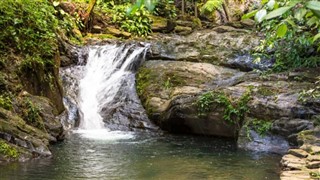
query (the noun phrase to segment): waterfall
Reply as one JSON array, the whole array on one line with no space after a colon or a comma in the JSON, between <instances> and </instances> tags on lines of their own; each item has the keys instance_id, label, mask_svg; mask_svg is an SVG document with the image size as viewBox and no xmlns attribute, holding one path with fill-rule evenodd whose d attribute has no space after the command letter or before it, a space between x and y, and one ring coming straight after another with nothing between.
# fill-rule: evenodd
<instances>
[{"instance_id":1,"label":"waterfall","mask_svg":"<svg viewBox=\"0 0 320 180\"><path fill-rule=\"evenodd\" d=\"M73 110L70 117L80 117L79 130L126 130L149 129L157 129L149 120L145 112L137 95L135 87L135 74L138 69L145 59L146 54L148 50L148 45L136 44L107 44L105 45L88 47L88 56L86 63L80 62L76 65L61 69L62 78L66 94L65 100L66 106L70 109L77 107L79 116L75 116Z\"/></svg>"}]
</instances>

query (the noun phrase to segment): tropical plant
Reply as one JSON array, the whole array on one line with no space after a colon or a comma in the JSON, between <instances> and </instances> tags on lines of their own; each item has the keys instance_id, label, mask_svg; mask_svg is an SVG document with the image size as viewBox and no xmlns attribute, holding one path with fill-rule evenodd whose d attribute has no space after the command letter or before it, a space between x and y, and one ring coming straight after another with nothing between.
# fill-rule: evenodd
<instances>
[{"instance_id":1,"label":"tropical plant","mask_svg":"<svg viewBox=\"0 0 320 180\"><path fill-rule=\"evenodd\" d=\"M206 1L200 9L200 12L203 13L211 13L216 10L222 9L222 6L224 2L224 0L209 0L207 1Z\"/></svg>"},{"instance_id":2,"label":"tropical plant","mask_svg":"<svg viewBox=\"0 0 320 180\"><path fill-rule=\"evenodd\" d=\"M176 13L176 9L174 3L174 1L170 0L159 0L159 1L155 6L153 13L154 14L158 16L161 16L166 18L171 19L175 18L177 14Z\"/></svg>"},{"instance_id":3,"label":"tropical plant","mask_svg":"<svg viewBox=\"0 0 320 180\"><path fill-rule=\"evenodd\" d=\"M23 57L30 56L34 57L34 59L40 59L44 63L52 63L52 57L57 48L57 44L55 32L58 25L57 19L54 17L55 10L49 2L45 0L6 0L4 1L0 1L0 16L1 14L0 23L0 42L0 49L5 52L12 51L23 56Z\"/></svg>"},{"instance_id":4,"label":"tropical plant","mask_svg":"<svg viewBox=\"0 0 320 180\"><path fill-rule=\"evenodd\" d=\"M276 63L275 64L274 69L279 71L298 67L315 67L320 65L320 61L316 50L320 50L319 42L320 34L319 30L320 20L320 1L310 1L298 0L294 1L286 0L263 0L261 8L253 11L243 16L243 19L254 17L259 24L259 30L265 33L266 38L262 41L261 45L256 49L257 55L265 55L275 59Z\"/></svg>"},{"instance_id":5,"label":"tropical plant","mask_svg":"<svg viewBox=\"0 0 320 180\"><path fill-rule=\"evenodd\" d=\"M132 9L130 11L129 9L130 13L128 13L128 9L131 5L118 5L120 6L115 6L114 9L113 22L119 25L121 29L129 32L135 34L133 35L142 36L146 36L151 33L151 24L152 22L150 18L150 12L145 9L144 5L141 6L137 9Z\"/></svg>"}]
</instances>

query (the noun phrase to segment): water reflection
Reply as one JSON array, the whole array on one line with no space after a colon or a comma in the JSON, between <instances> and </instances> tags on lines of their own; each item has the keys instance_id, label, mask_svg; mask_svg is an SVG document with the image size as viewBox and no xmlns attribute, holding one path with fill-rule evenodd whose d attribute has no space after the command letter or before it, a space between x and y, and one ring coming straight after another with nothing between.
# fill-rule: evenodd
<instances>
[{"instance_id":1,"label":"water reflection","mask_svg":"<svg viewBox=\"0 0 320 180\"><path fill-rule=\"evenodd\" d=\"M152 136L152 134L131 134L130 138L124 136L115 140L92 139L80 136L82 135L77 133L71 135L69 139L53 147L54 158L48 159L35 160L28 162L11 164L4 166L0 166L0 179L80 179L184 179L241 179L245 180L272 179L272 180L279 179L278 168L279 156L268 154L249 153L236 150L235 142L215 139L207 137L175 136L171 135L161 136Z\"/></svg>"}]
</instances>

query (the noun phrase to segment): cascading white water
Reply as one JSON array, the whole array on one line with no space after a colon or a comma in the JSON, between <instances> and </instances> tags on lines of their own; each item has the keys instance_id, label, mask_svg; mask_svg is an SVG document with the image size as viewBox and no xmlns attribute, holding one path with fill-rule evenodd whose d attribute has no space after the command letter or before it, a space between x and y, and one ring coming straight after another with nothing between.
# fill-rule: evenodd
<instances>
[{"instance_id":1,"label":"cascading white water","mask_svg":"<svg viewBox=\"0 0 320 180\"><path fill-rule=\"evenodd\" d=\"M118 133L114 130L133 130L146 129L155 130L158 128L151 123L146 114L137 95L135 85L135 73L145 58L148 49L148 45L136 44L110 44L99 46L91 46L82 50L88 50L87 64L83 60L77 65L67 67L61 69L62 78L66 93L65 101L66 107L70 110L69 115L65 121L65 126L69 127L73 117L80 117L80 124L75 132L80 133L84 136L90 138L109 139L126 138L130 137L130 133ZM77 119L73 119L71 126L77 126Z\"/></svg>"},{"instance_id":2,"label":"cascading white water","mask_svg":"<svg viewBox=\"0 0 320 180\"><path fill-rule=\"evenodd\" d=\"M116 45L107 45L100 47L94 47L90 49L87 64L85 68L85 73L84 78L80 80L79 91L80 89L80 108L82 112L82 121L80 125L80 129L104 129L104 127L101 115L99 113L103 105L107 104L113 100L116 94L119 90L123 82L129 75L134 73L130 71L131 67L137 59L141 53L145 53L147 47L135 47L134 51L127 55L130 48L125 45L118 46ZM130 45L131 47L134 45Z\"/></svg>"}]
</instances>

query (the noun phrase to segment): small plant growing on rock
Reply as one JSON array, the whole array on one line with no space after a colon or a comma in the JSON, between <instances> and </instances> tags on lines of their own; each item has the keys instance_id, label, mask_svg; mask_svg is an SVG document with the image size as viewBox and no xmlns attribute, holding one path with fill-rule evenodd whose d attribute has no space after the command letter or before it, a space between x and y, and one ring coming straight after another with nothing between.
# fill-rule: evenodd
<instances>
[{"instance_id":1,"label":"small plant growing on rock","mask_svg":"<svg viewBox=\"0 0 320 180\"><path fill-rule=\"evenodd\" d=\"M24 102L23 107L24 105L25 109L23 112L23 119L29 124L40 129L44 129L44 126L42 120L40 116L40 111L39 107L38 107L32 103L30 99L26 99Z\"/></svg>"},{"instance_id":2,"label":"small plant growing on rock","mask_svg":"<svg viewBox=\"0 0 320 180\"><path fill-rule=\"evenodd\" d=\"M12 109L12 105L11 98L8 96L4 94L5 95L0 95L0 107L1 107L7 110L11 110Z\"/></svg>"},{"instance_id":3,"label":"small plant growing on rock","mask_svg":"<svg viewBox=\"0 0 320 180\"><path fill-rule=\"evenodd\" d=\"M251 98L252 87L249 87L247 91L237 100L232 101L225 93L221 92L208 92L201 95L197 101L199 116L207 116L211 109L213 104L216 103L223 106L225 108L224 111L223 119L229 123L233 124L237 124L239 128L245 116L245 115L249 110L247 105Z\"/></svg>"},{"instance_id":4,"label":"small plant growing on rock","mask_svg":"<svg viewBox=\"0 0 320 180\"><path fill-rule=\"evenodd\" d=\"M14 148L5 142L6 141L0 140L0 156L1 154L4 155L6 157L13 158L17 158L19 155L18 151Z\"/></svg>"}]
</instances>

